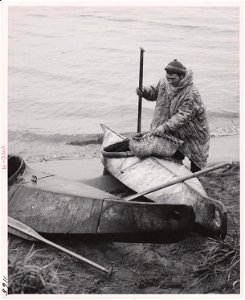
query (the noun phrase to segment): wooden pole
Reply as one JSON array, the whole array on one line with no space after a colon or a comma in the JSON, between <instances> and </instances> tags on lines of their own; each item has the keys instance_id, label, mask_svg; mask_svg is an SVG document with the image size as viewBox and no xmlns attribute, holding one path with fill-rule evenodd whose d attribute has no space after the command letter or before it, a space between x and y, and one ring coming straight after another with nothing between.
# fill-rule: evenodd
<instances>
[{"instance_id":1,"label":"wooden pole","mask_svg":"<svg viewBox=\"0 0 245 300\"><path fill-rule=\"evenodd\" d=\"M125 198L122 200L131 201L141 196L144 196L152 192L158 191L159 190L173 185L179 183L183 182L190 179L194 178L212 171L223 167L229 164L231 164L231 162L227 163L223 163L207 168L192 174L185 176L181 177L171 181L172 182L165 183L161 185L148 189L142 192L138 193L134 195L129 196Z\"/></svg>"},{"instance_id":2,"label":"wooden pole","mask_svg":"<svg viewBox=\"0 0 245 300\"><path fill-rule=\"evenodd\" d=\"M11 217L8 217L8 225L9 227L21 232L24 234L43 242L56 248L72 256L77 258L82 261L87 263L102 271L107 273L109 277L110 276L113 268L107 269L102 266L79 255L74 252L67 249L46 239L39 234L34 230L25 224Z\"/></svg>"},{"instance_id":3,"label":"wooden pole","mask_svg":"<svg viewBox=\"0 0 245 300\"><path fill-rule=\"evenodd\" d=\"M143 57L145 50L142 48L140 48L140 61L139 78L139 88L142 92L143 82ZM142 105L142 97L140 94L138 97L138 118L137 129L137 133L140 133L141 131L141 123Z\"/></svg>"}]
</instances>

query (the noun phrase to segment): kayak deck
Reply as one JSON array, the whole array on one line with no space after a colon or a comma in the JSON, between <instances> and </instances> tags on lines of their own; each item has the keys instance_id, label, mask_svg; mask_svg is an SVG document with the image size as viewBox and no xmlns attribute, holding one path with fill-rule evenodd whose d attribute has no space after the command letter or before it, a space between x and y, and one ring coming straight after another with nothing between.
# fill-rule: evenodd
<instances>
[{"instance_id":1,"label":"kayak deck","mask_svg":"<svg viewBox=\"0 0 245 300\"><path fill-rule=\"evenodd\" d=\"M184 238L192 229L194 222L194 216L192 207L180 204L176 205L165 205L154 203L146 203L138 201L127 202L114 195L80 182L66 179L53 174L37 171L30 168L19 158L19 166L15 156L14 160L16 172L12 172L10 168L9 179L9 201L8 210L9 216L29 226L38 232L48 234L60 234L101 236L120 241L157 241L163 243L180 240Z\"/></svg>"}]
</instances>

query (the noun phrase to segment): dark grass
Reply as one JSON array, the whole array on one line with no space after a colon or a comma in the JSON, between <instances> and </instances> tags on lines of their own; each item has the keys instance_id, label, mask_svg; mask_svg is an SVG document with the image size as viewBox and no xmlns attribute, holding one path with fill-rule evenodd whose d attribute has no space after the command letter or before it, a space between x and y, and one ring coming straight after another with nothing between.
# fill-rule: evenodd
<instances>
[{"instance_id":1,"label":"dark grass","mask_svg":"<svg viewBox=\"0 0 245 300\"><path fill-rule=\"evenodd\" d=\"M59 280L56 271L52 267L52 263L40 268L37 264L33 264L32 261L35 255L39 250L33 251L33 245L29 251L24 258L18 254L10 260L8 262L9 277L8 280L9 284L8 293L11 294L55 294L59 292Z\"/></svg>"}]
</instances>

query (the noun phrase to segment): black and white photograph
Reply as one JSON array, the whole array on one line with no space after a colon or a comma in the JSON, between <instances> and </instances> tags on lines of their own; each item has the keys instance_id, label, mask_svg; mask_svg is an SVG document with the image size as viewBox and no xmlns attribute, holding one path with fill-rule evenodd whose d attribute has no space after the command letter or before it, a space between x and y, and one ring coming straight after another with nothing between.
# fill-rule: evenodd
<instances>
[{"instance_id":1,"label":"black and white photograph","mask_svg":"<svg viewBox=\"0 0 245 300\"><path fill-rule=\"evenodd\" d=\"M8 77L2 84L6 91L2 98L1 149L1 191L6 204L1 213L6 221L5 239L6 257L2 255L5 266L2 270L2 295L20 296L41 294L72 295L147 295L153 297L157 295L241 295L240 278L240 219L243 215L240 206L241 116L243 60L242 45L244 15L242 1L177 2L153 1L42 1L7 1L3 3L5 16L1 25L8 42L2 46L7 56L1 71Z\"/></svg>"}]
</instances>

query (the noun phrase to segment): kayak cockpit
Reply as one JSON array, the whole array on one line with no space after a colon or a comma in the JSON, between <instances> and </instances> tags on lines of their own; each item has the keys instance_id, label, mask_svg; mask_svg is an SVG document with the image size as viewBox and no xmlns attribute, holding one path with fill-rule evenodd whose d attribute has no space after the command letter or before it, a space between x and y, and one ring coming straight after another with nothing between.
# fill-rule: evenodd
<instances>
[{"instance_id":1,"label":"kayak cockpit","mask_svg":"<svg viewBox=\"0 0 245 300\"><path fill-rule=\"evenodd\" d=\"M21 157L12 155L8 155L8 183L9 185L13 184L16 179L22 174L25 169L26 165L24 161Z\"/></svg>"},{"instance_id":2,"label":"kayak cockpit","mask_svg":"<svg viewBox=\"0 0 245 300\"><path fill-rule=\"evenodd\" d=\"M114 158L133 157L134 155L134 153L130 150L129 145L129 139L124 139L124 140L114 143L104 147L101 151L103 155L103 156L108 157Z\"/></svg>"}]
</instances>

